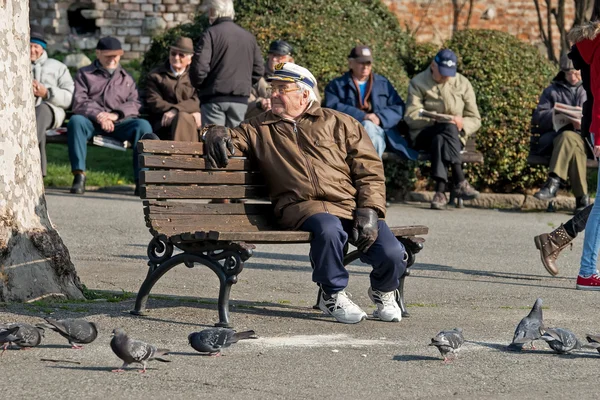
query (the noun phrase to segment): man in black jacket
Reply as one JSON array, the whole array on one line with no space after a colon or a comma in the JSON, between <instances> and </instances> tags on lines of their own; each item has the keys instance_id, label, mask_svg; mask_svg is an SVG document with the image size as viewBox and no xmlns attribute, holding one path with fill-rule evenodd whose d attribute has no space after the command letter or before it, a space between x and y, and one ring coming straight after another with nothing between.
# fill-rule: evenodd
<instances>
[{"instance_id":1,"label":"man in black jacket","mask_svg":"<svg viewBox=\"0 0 600 400\"><path fill-rule=\"evenodd\" d=\"M190 72L190 78L199 95L201 105L202 121L203 125L213 124L224 125L230 128L237 127L244 118L248 105L248 100L252 86L263 76L264 68L261 52L253 35L233 22L234 9L232 0L208 0L206 6L211 26L203 34L196 46Z\"/></svg>"}]
</instances>

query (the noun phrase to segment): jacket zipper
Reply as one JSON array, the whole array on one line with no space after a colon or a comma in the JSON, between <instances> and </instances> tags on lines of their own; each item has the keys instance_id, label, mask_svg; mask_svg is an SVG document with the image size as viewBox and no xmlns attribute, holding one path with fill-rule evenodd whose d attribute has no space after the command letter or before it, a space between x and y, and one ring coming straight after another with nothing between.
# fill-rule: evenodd
<instances>
[{"instance_id":1,"label":"jacket zipper","mask_svg":"<svg viewBox=\"0 0 600 400\"><path fill-rule=\"evenodd\" d=\"M297 144L298 148L300 152L304 158L306 167L309 174L309 179L313 188L316 197L317 195L318 197L318 189L316 185L316 177L308 159L305 154L300 145L300 141L299 134L297 127L296 121L292 121L293 125L293 130L296 136Z\"/></svg>"}]
</instances>

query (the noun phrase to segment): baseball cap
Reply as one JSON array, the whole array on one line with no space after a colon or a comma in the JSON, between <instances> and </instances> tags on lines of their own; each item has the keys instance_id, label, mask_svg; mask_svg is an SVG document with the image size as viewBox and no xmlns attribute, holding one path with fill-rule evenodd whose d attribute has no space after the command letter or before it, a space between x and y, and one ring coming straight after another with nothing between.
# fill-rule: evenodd
<instances>
[{"instance_id":1,"label":"baseball cap","mask_svg":"<svg viewBox=\"0 0 600 400\"><path fill-rule=\"evenodd\" d=\"M292 46L287 42L283 40L276 40L272 42L271 43L269 47L268 53L272 54L281 55L291 55L293 50Z\"/></svg>"},{"instance_id":2,"label":"baseball cap","mask_svg":"<svg viewBox=\"0 0 600 400\"><path fill-rule=\"evenodd\" d=\"M444 49L439 51L435 57L435 61L438 66L439 73L443 76L449 77L453 77L456 75L457 65L457 56L452 50L448 49Z\"/></svg>"},{"instance_id":3,"label":"baseball cap","mask_svg":"<svg viewBox=\"0 0 600 400\"><path fill-rule=\"evenodd\" d=\"M267 81L279 81L303 83L314 89L317 83L316 79L309 70L294 63L288 62L276 64L272 76L267 77Z\"/></svg>"},{"instance_id":4,"label":"baseball cap","mask_svg":"<svg viewBox=\"0 0 600 400\"><path fill-rule=\"evenodd\" d=\"M348 57L348 58L353 59L358 62L360 63L373 62L372 53L369 47L362 45L358 45L352 49Z\"/></svg>"},{"instance_id":5,"label":"baseball cap","mask_svg":"<svg viewBox=\"0 0 600 400\"><path fill-rule=\"evenodd\" d=\"M119 40L113 37L107 36L99 40L95 49L103 52L103 54L110 55L123 55L123 52L121 44Z\"/></svg>"}]
</instances>

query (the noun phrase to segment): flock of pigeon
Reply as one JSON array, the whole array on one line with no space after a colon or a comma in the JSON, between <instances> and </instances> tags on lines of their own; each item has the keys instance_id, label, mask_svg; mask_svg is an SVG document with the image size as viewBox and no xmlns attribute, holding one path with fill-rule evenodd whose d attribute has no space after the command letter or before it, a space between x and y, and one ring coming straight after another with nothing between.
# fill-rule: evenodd
<instances>
[{"instance_id":1,"label":"flock of pigeon","mask_svg":"<svg viewBox=\"0 0 600 400\"><path fill-rule=\"evenodd\" d=\"M82 319L68 319L58 320L51 318L45 318L46 323L32 325L24 323L0 324L0 345L3 345L2 355L11 344L23 349L33 348L41 344L46 329L53 330L68 340L73 349L82 349L84 344L92 343L98 337L98 330L96 324ZM123 328L115 328L113 332L110 344L112 351L124 362L121 367L112 372L123 372L125 367L135 363L140 364L144 367L140 372L145 373L148 361L154 360L164 362L171 362L163 356L167 356L169 349L160 349L151 344L129 338ZM254 331L239 332L229 329L215 327L192 333L188 337L189 345L200 353L205 353L211 356L219 356L222 349L227 347L243 339L256 338Z\"/></svg>"},{"instance_id":2,"label":"flock of pigeon","mask_svg":"<svg viewBox=\"0 0 600 400\"><path fill-rule=\"evenodd\" d=\"M533 343L536 340L542 340L548 343L550 348L559 354L568 354L574 350L580 350L585 348L592 349L596 349L600 354L600 335L596 335L590 334L586 335L587 344L580 342L574 333L564 328L547 328L544 326L542 310L542 299L538 298L535 302L529 314L520 321L515 331L512 342L507 348L513 351L526 349L525 345L529 344L530 349L535 350ZM431 341L430 346L436 346L447 363L451 360L449 356L451 353L455 359L464 342L463 330L459 327L452 330L445 330L438 333Z\"/></svg>"}]
</instances>

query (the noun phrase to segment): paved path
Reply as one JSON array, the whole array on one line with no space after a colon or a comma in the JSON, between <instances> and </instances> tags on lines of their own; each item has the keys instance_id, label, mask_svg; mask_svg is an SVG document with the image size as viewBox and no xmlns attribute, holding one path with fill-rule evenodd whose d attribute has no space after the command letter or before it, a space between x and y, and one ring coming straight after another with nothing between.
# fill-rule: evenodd
<instances>
[{"instance_id":1,"label":"paved path","mask_svg":"<svg viewBox=\"0 0 600 400\"><path fill-rule=\"evenodd\" d=\"M354 326L339 324L311 309L317 289L311 282L306 245L260 246L233 288L233 321L237 329L254 329L261 339L241 343L219 358L198 356L186 343L187 334L216 322L217 279L207 268L177 268L164 277L152 292L160 298L149 300L152 316L138 319L125 313L133 307L133 299L115 303L58 304L34 306L11 305L0 309L0 320L39 321L38 316L84 317L99 323L101 332L98 340L80 351L70 350L60 336L48 331L43 347L29 351L8 351L0 360L4 382L13 398L52 396L64 398L154 398L177 399L206 398L256 399L473 398L595 398L600 355L592 351L564 357L552 354L542 342L540 351L521 353L504 352L518 321L526 314L537 296L543 297L546 325L571 328L579 335L599 331L598 294L574 290L582 239L560 259L560 278L550 278L541 265L531 237L569 219L567 214L527 213L469 209L440 212L428 210L424 204L394 205L388 209L388 224L426 224L431 232L407 283L407 300L412 316L397 324L369 320ZM146 273L146 246L150 236L144 225L140 200L131 196L98 192L75 197L59 190L47 193L49 213L68 246L82 281L91 289L136 291ZM172 349L171 364L154 363L145 376L132 371L116 375L108 371L120 364L108 346L112 328L122 326L133 336ZM444 366L436 350L426 344L439 329L461 326L468 341L457 362ZM357 303L372 312L367 294L368 268L358 263L351 266L350 292ZM73 360L82 364L41 362L41 358Z\"/></svg>"}]
</instances>

